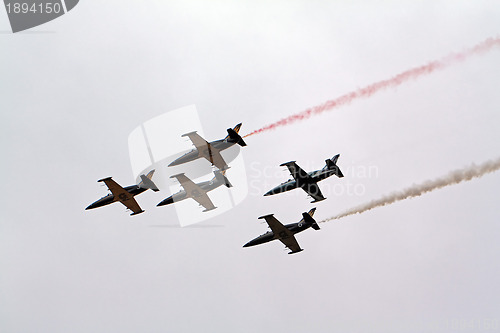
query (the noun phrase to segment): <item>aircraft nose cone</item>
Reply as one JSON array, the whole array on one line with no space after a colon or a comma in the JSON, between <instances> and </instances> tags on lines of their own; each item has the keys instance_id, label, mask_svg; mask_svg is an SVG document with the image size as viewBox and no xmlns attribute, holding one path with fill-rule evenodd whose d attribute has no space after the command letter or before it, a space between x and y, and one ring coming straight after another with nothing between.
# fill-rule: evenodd
<instances>
[{"instance_id":1,"label":"aircraft nose cone","mask_svg":"<svg viewBox=\"0 0 500 333\"><path fill-rule=\"evenodd\" d=\"M245 247L250 247L258 244L259 243L255 240L257 239L252 239L254 240L251 240L244 245L242 246Z\"/></svg>"},{"instance_id":2,"label":"aircraft nose cone","mask_svg":"<svg viewBox=\"0 0 500 333\"><path fill-rule=\"evenodd\" d=\"M169 198L165 199L156 205L159 206L163 206L168 204L172 204L174 201L172 197L167 197Z\"/></svg>"},{"instance_id":3,"label":"aircraft nose cone","mask_svg":"<svg viewBox=\"0 0 500 333\"><path fill-rule=\"evenodd\" d=\"M95 203L91 204L84 209L87 210L95 208L95 204L93 204Z\"/></svg>"},{"instance_id":4,"label":"aircraft nose cone","mask_svg":"<svg viewBox=\"0 0 500 333\"><path fill-rule=\"evenodd\" d=\"M273 194L273 190L271 190L267 192L263 195L265 196L269 196Z\"/></svg>"}]
</instances>

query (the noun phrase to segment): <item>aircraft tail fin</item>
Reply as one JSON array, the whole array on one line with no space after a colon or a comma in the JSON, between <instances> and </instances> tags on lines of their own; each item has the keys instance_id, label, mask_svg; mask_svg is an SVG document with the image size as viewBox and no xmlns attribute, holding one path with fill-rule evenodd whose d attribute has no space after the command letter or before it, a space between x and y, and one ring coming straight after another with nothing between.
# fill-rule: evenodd
<instances>
[{"instance_id":1,"label":"aircraft tail fin","mask_svg":"<svg viewBox=\"0 0 500 333\"><path fill-rule=\"evenodd\" d=\"M302 213L303 219L305 223L309 225L315 230L320 230L320 227L312 216L314 214L315 208L312 208L307 214L306 212Z\"/></svg>"},{"instance_id":2,"label":"aircraft tail fin","mask_svg":"<svg viewBox=\"0 0 500 333\"><path fill-rule=\"evenodd\" d=\"M233 186L232 185L228 179L225 175L225 171L216 170L215 172L214 170L214 175L216 179L220 182L222 182L225 186L229 188Z\"/></svg>"},{"instance_id":3,"label":"aircraft tail fin","mask_svg":"<svg viewBox=\"0 0 500 333\"><path fill-rule=\"evenodd\" d=\"M340 169L336 164L340 154L338 154L333 157L333 158L325 160L326 164L327 165L323 168L326 170L331 170L335 171L335 174L340 178L344 177L344 176Z\"/></svg>"},{"instance_id":4,"label":"aircraft tail fin","mask_svg":"<svg viewBox=\"0 0 500 333\"><path fill-rule=\"evenodd\" d=\"M151 170L146 176L147 178L151 180L155 171L155 169Z\"/></svg>"},{"instance_id":5,"label":"aircraft tail fin","mask_svg":"<svg viewBox=\"0 0 500 333\"><path fill-rule=\"evenodd\" d=\"M240 123L236 125L233 129L236 133L239 133L239 131L242 125L242 123Z\"/></svg>"},{"instance_id":6,"label":"aircraft tail fin","mask_svg":"<svg viewBox=\"0 0 500 333\"><path fill-rule=\"evenodd\" d=\"M311 209L308 213L312 218L315 212L316 208L316 207L315 207Z\"/></svg>"},{"instance_id":7,"label":"aircraft tail fin","mask_svg":"<svg viewBox=\"0 0 500 333\"><path fill-rule=\"evenodd\" d=\"M236 143L243 147L244 146L246 146L246 144L242 138L238 133L241 127L242 123L238 123L234 128L228 128L227 130L228 134L225 138L224 140L226 140L228 142Z\"/></svg>"},{"instance_id":8,"label":"aircraft tail fin","mask_svg":"<svg viewBox=\"0 0 500 333\"><path fill-rule=\"evenodd\" d=\"M160 191L152 180L153 175L155 171L153 168L147 175L142 174L140 177L141 178L141 182L138 185L139 187L153 190L154 191Z\"/></svg>"}]
</instances>

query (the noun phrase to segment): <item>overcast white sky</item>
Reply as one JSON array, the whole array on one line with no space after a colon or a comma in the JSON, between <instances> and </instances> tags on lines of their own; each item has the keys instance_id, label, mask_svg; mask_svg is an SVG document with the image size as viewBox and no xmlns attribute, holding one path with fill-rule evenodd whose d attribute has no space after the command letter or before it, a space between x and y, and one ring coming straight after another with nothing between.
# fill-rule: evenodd
<instances>
[{"instance_id":1,"label":"overcast white sky","mask_svg":"<svg viewBox=\"0 0 500 333\"><path fill-rule=\"evenodd\" d=\"M95 181L108 175L124 186L134 183L127 147L128 134L143 122L174 109L195 103L208 140L223 138L225 129L242 121L244 134L287 116L382 79L475 44L500 32L500 3L491 1L304 1L83 1L62 17L24 33L11 34L6 12L0 9L0 80L1 140L3 181L0 216L0 332L500 332L499 196L500 172L322 226L320 231L308 230L296 236L304 251L290 256L278 241L251 248L241 246L268 229L256 217L271 213L284 223L298 222L301 213L313 207L303 191L263 198L265 192L290 176L279 164L294 159L307 170L323 167L324 160L338 153L345 178L332 177L319 184L328 200L316 204L318 221L382 195L500 155L499 113L500 49L495 50L343 108L277 130L246 138L248 146L242 149L250 195L236 208L191 228L179 228L174 207L154 207L168 195L149 191L136 198L146 213L131 217L119 203L87 212L84 208L107 192ZM349 193L348 186L361 188L363 193ZM361 172L370 167L377 172L364 176Z\"/></svg>"}]
</instances>

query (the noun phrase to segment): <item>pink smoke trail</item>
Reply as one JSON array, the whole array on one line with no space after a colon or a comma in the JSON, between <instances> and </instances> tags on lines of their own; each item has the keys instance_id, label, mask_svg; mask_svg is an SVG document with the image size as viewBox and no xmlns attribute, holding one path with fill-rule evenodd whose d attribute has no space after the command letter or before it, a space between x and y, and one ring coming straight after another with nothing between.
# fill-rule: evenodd
<instances>
[{"instance_id":1,"label":"pink smoke trail","mask_svg":"<svg viewBox=\"0 0 500 333\"><path fill-rule=\"evenodd\" d=\"M455 63L463 61L474 55L485 53L500 45L500 37L490 37L482 42L459 53L452 53L442 59L429 62L428 64L413 68L403 72L395 76L369 85L352 92L343 95L335 99L327 101L321 104L296 114L289 116L271 124L267 125L244 136L246 137L266 131L275 129L278 127L285 126L301 120L304 120L312 116L344 106L349 104L357 99L366 98L385 89L398 86L412 79L416 79L422 76L431 74L437 70L443 69Z\"/></svg>"}]
</instances>

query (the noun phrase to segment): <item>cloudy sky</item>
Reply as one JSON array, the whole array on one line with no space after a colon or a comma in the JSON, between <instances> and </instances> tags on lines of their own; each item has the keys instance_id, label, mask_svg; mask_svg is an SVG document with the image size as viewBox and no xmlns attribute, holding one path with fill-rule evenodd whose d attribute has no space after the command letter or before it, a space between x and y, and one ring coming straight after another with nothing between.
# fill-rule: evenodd
<instances>
[{"instance_id":1,"label":"cloudy sky","mask_svg":"<svg viewBox=\"0 0 500 333\"><path fill-rule=\"evenodd\" d=\"M321 224L321 231L308 230L296 236L304 251L290 256L279 241L251 248L241 246L268 229L257 217L272 213L285 224L299 221L301 213L317 206L316 219L324 219L383 195L448 173L452 170L499 158L500 48L495 49L371 97L292 125L245 138L249 146L242 149L248 196L234 208L191 227L180 228L175 207L154 207L169 193L148 191L136 198L146 213L131 217L119 203L87 212L83 208L107 193L95 180L110 176L124 186L135 183L129 156L128 136L138 125L172 110L195 104L207 140L220 139L227 128L243 121L243 134L351 91L476 44L500 33L500 5L492 1L320 1L84 1L60 18L23 33L11 34L6 11L0 9L0 94L3 189L1 193L0 250L0 332L483 332L500 331L499 196L500 172L368 212ZM328 199L313 206L302 190L266 198L261 195L290 176L278 165L292 159L309 171L324 166L324 160L338 153L345 178L332 177L319 184Z\"/></svg>"}]
</instances>

